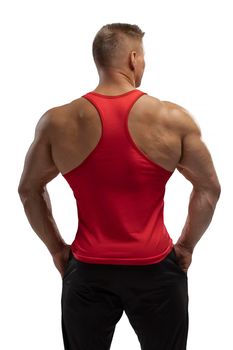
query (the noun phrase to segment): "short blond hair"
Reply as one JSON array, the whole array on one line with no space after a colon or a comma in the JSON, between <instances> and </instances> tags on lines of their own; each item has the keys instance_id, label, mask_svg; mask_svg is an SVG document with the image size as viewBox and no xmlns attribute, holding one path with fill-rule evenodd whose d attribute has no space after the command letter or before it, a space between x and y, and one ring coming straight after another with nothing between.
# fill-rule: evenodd
<instances>
[{"instance_id":1,"label":"short blond hair","mask_svg":"<svg viewBox=\"0 0 233 350\"><path fill-rule=\"evenodd\" d=\"M127 36L129 38L135 39L141 41L145 33L140 29L138 25L125 23L114 23L110 24L105 24L97 33L93 41L92 47L92 51L93 57L95 62L97 66L104 67L111 66L113 58L116 57L118 51L120 47L122 39L122 34Z\"/></svg>"}]
</instances>

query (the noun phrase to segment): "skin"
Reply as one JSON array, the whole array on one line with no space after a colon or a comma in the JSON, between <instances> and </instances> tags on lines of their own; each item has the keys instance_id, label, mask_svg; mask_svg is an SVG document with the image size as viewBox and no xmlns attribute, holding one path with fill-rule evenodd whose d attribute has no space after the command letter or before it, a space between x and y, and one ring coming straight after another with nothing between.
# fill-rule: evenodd
<instances>
[{"instance_id":1,"label":"skin","mask_svg":"<svg viewBox=\"0 0 233 350\"><path fill-rule=\"evenodd\" d=\"M136 101L130 112L128 126L131 135L138 147L152 160L164 168L171 171L178 170L193 186L190 198L187 218L179 238L174 247L180 267L187 272L192 260L192 255L196 245L210 224L221 190L219 182L210 153L201 136L201 131L191 114L184 108L174 103L167 101L162 101L152 96L144 95ZM32 228L47 247L58 270L63 278L70 250L70 245L66 244L61 235L52 214L52 209L49 195L46 185L60 173L63 174L78 166L97 145L101 134L101 123L97 112L90 102L83 98L78 98L70 103L49 109L39 120L36 126L34 139L27 152L22 173L18 187L18 192L27 217ZM125 39L125 42L118 57L116 57L113 66L104 68L97 65L99 77L99 84L93 91L107 95L118 95L139 87L142 79L145 67L143 41Z\"/></svg>"}]
</instances>

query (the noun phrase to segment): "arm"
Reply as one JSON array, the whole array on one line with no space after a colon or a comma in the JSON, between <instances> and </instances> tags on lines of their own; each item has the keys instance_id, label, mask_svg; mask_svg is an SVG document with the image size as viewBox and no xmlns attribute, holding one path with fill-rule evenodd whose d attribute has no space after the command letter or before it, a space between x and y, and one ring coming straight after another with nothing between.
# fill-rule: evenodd
<instances>
[{"instance_id":1,"label":"arm","mask_svg":"<svg viewBox=\"0 0 233 350\"><path fill-rule=\"evenodd\" d=\"M25 158L24 167L18 188L18 192L24 208L27 217L32 228L43 242L44 242L52 256L53 256L64 248L65 243L60 234L52 214L52 209L49 195L46 186L46 184L57 176L59 172L54 163L51 154L51 147L49 139L49 131L51 127L52 117L51 112L47 111L40 119L36 127L34 139L28 150Z\"/></svg>"},{"instance_id":2,"label":"arm","mask_svg":"<svg viewBox=\"0 0 233 350\"><path fill-rule=\"evenodd\" d=\"M208 227L212 219L221 190L217 175L213 163L210 153L201 138L201 131L187 111L182 110L185 114L184 129L184 133L182 137L182 155L177 168L180 173L188 180L192 183L193 187L190 198L187 218L181 234L176 244L179 247L184 249L192 254L195 246L202 236Z\"/></svg>"}]
</instances>

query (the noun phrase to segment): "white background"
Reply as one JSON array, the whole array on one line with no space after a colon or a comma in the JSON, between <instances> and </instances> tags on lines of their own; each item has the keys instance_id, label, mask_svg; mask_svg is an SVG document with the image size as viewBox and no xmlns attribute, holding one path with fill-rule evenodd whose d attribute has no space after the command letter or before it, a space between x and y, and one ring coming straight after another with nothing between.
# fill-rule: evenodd
<instances>
[{"instance_id":1,"label":"white background","mask_svg":"<svg viewBox=\"0 0 233 350\"><path fill-rule=\"evenodd\" d=\"M9 1L1 1L0 16L1 50L0 80L1 88L1 252L1 280L0 313L1 329L0 348L6 350L15 349L32 350L50 349L63 350L60 319L61 278L46 247L29 225L17 192L25 155L33 139L36 124L44 112L52 107L66 103L95 88L99 82L91 51L92 41L96 32L105 24L115 22L126 22L139 25L145 33L144 41L146 68L140 89L158 98L180 104L191 112L202 129L203 137L212 155L222 187L222 193L211 225L196 247L188 274L189 284L189 306L190 320L187 350L233 349L232 330L232 241L232 187L230 182L232 175L232 92L233 70L232 35L233 31L231 1L190 1L186 0L166 1L106 1L88 2L52 0L41 1ZM75 201L68 185L60 174L47 187L51 198L54 216L63 237L69 245L74 238L77 226ZM176 171L167 186L165 217L166 226L174 242L178 237L185 221L191 185ZM138 340L124 313L115 330L111 350L141 349Z\"/></svg>"}]
</instances>

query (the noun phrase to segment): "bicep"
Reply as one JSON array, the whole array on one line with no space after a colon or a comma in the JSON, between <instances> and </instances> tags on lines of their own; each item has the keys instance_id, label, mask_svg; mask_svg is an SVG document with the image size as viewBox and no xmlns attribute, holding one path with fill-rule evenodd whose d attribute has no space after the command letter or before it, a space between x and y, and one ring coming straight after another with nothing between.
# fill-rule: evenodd
<instances>
[{"instance_id":1,"label":"bicep","mask_svg":"<svg viewBox=\"0 0 233 350\"><path fill-rule=\"evenodd\" d=\"M51 153L51 147L49 137L50 117L49 113L45 113L38 122L36 126L35 132L34 139L29 148L26 154L25 158L23 171L21 176L19 185L19 189L24 190L38 189L42 189L45 185L59 174L59 171L56 167L53 161Z\"/></svg>"}]
</instances>

